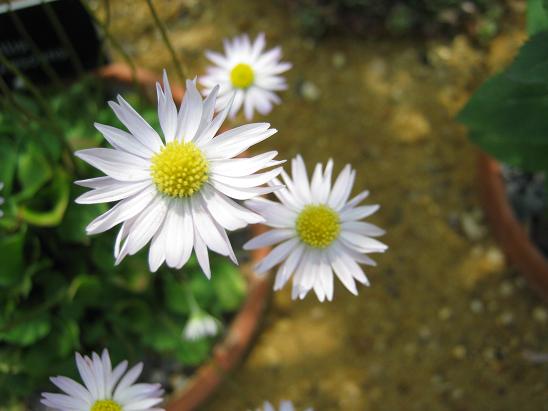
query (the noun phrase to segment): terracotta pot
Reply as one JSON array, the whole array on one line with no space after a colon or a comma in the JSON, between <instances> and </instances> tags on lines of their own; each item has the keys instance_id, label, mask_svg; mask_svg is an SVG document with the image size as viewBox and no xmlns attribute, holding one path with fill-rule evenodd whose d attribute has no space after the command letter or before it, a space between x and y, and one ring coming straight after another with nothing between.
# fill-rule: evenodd
<instances>
[{"instance_id":1,"label":"terracotta pot","mask_svg":"<svg viewBox=\"0 0 548 411\"><path fill-rule=\"evenodd\" d=\"M270 282L265 276L259 277L251 272L246 276L248 285L248 294L244 303L229 326L224 339L213 348L212 358L200 367L181 390L172 395L166 406L166 411L190 411L202 404L216 389L223 380L226 374L232 370L240 361L251 344L272 289ZM127 64L115 63L103 67L97 70L98 76L106 80L126 84L136 84L144 92L155 99L155 85L160 77L145 69L137 68L134 77L131 69ZM184 94L183 88L171 83L173 98L178 105L181 101ZM251 261L256 262L264 257L270 249L265 248L251 252ZM254 236L265 232L265 226L251 225L250 230Z\"/></svg>"},{"instance_id":2,"label":"terracotta pot","mask_svg":"<svg viewBox=\"0 0 548 411\"><path fill-rule=\"evenodd\" d=\"M499 163L485 153L480 153L478 159L478 172L481 189L480 194L485 211L493 233L511 262L526 278L530 284L543 298L548 299L548 261L531 240L521 223L517 219L507 198L506 191L501 173L501 168Z\"/></svg>"}]
</instances>

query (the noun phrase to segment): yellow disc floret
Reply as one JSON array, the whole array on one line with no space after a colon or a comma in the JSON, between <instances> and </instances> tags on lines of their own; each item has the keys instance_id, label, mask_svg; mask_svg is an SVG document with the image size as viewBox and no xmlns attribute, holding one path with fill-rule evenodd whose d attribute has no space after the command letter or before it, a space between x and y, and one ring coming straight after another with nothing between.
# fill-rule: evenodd
<instances>
[{"instance_id":1,"label":"yellow disc floret","mask_svg":"<svg viewBox=\"0 0 548 411\"><path fill-rule=\"evenodd\" d=\"M235 66L231 71L230 75L230 79L233 87L238 88L242 88L244 89L249 87L253 84L254 80L254 73L252 68L249 64L241 63Z\"/></svg>"},{"instance_id":2,"label":"yellow disc floret","mask_svg":"<svg viewBox=\"0 0 548 411\"><path fill-rule=\"evenodd\" d=\"M325 248L331 244L338 236L340 232L340 219L338 214L328 206L322 205L307 205L300 213L296 221L296 230L301 240L306 244L315 248Z\"/></svg>"},{"instance_id":3,"label":"yellow disc floret","mask_svg":"<svg viewBox=\"0 0 548 411\"><path fill-rule=\"evenodd\" d=\"M184 142L174 141L169 143L157 154L151 159L151 176L158 190L164 194L173 197L188 197L199 191L208 178L208 163L202 152L191 142Z\"/></svg>"},{"instance_id":4,"label":"yellow disc floret","mask_svg":"<svg viewBox=\"0 0 548 411\"><path fill-rule=\"evenodd\" d=\"M97 400L93 405L90 410L91 411L122 411L122 407L116 402L112 400Z\"/></svg>"}]
</instances>

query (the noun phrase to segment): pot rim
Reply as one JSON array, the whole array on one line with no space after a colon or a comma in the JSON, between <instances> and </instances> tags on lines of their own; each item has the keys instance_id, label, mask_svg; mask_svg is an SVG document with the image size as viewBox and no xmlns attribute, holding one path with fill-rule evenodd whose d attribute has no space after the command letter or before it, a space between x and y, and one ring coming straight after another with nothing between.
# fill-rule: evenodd
<instances>
[{"instance_id":1,"label":"pot rim","mask_svg":"<svg viewBox=\"0 0 548 411\"><path fill-rule=\"evenodd\" d=\"M480 194L483 206L493 233L498 242L511 262L526 279L535 291L544 299L548 301L548 260L530 239L522 224L518 221L508 200L501 172L501 165L493 158L484 152L479 152L477 167L480 189Z\"/></svg>"}]
</instances>

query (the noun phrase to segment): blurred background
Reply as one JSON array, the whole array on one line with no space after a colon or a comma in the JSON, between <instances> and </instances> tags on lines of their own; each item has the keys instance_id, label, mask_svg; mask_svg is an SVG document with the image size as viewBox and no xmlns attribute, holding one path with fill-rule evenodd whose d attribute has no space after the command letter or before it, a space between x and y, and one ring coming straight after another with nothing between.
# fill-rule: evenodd
<instances>
[{"instance_id":1,"label":"blurred background","mask_svg":"<svg viewBox=\"0 0 548 411\"><path fill-rule=\"evenodd\" d=\"M208 64L203 50L222 51L222 39L244 33L266 33L268 47L283 46L283 60L294 64L286 76L290 88L281 94L282 102L269 116L256 116L253 121L267 121L280 132L256 148L259 152L276 149L284 159L302 153L309 167L333 157L337 173L347 162L357 169L356 191L371 190L368 201L382 206L370 221L387 230L382 240L391 248L377 258L378 266L366 270L372 285L353 296L337 283L334 301L321 304L313 296L293 303L288 288L273 294L247 356L200 409L209 411L253 409L267 399L273 402L290 398L300 410L310 405L318 410L548 410L548 308L519 272L514 269L492 235L480 202L477 168L477 148L468 138L466 128L454 118L485 79L506 67L527 38L526 23L527 3L520 0L331 0L216 1L212 0L156 0L152 1L187 76L203 75ZM164 67L176 83L176 64L146 1L113 0L84 2L105 45L104 60L127 62L159 74ZM24 344L6 328L0 328L0 379L4 388L28 378L24 371L30 360L15 363L44 338L60 341L54 326ZM4 288L2 322L23 306L33 306L41 298L30 289L16 295ZM74 350L100 349L98 342L108 347L108 336L84 342L76 336L60 356L69 358ZM15 135L4 106L0 134L4 152L7 134ZM96 113L93 108L77 133L90 136ZM231 306L210 308L222 317L241 303L242 296ZM88 331L83 317L73 318L79 336ZM196 367L209 356L211 343L196 358ZM26 243L20 267L27 266L30 244ZM10 234L21 228L5 224L1 229ZM88 210L80 228L97 213ZM163 353L160 343L144 345ZM16 92L6 83L3 96ZM80 98L89 85L73 92ZM88 244L81 244L78 252L87 253ZM23 390L11 406L24 400ZM123 358L124 347L112 349ZM131 321L140 322L137 309ZM40 312L48 312L53 305L45 305Z\"/></svg>"}]
</instances>

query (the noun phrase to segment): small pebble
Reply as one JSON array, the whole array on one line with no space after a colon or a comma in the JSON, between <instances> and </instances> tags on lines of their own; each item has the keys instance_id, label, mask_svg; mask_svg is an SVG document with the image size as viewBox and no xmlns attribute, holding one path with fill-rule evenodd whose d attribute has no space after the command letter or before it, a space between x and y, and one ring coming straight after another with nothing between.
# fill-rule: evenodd
<instances>
[{"instance_id":1,"label":"small pebble","mask_svg":"<svg viewBox=\"0 0 548 411\"><path fill-rule=\"evenodd\" d=\"M450 308L448 307L442 307L438 312L438 316L441 320L445 321L451 318L452 314L452 312Z\"/></svg>"},{"instance_id":2,"label":"small pebble","mask_svg":"<svg viewBox=\"0 0 548 411\"><path fill-rule=\"evenodd\" d=\"M492 361L494 360L496 355L496 351L495 349L491 347L488 347L483 350L483 355L484 359L488 361Z\"/></svg>"},{"instance_id":3,"label":"small pebble","mask_svg":"<svg viewBox=\"0 0 548 411\"><path fill-rule=\"evenodd\" d=\"M497 320L499 323L505 326L507 326L513 323L514 319L514 317L513 313L506 311L499 316Z\"/></svg>"},{"instance_id":4,"label":"small pebble","mask_svg":"<svg viewBox=\"0 0 548 411\"><path fill-rule=\"evenodd\" d=\"M305 100L312 101L317 101L320 97L321 93L319 88L313 83L309 81L304 81L300 88L300 93Z\"/></svg>"},{"instance_id":5,"label":"small pebble","mask_svg":"<svg viewBox=\"0 0 548 411\"><path fill-rule=\"evenodd\" d=\"M465 358L467 353L466 347L465 347L462 345L458 345L453 348L452 353L453 357L457 359L461 360Z\"/></svg>"},{"instance_id":6,"label":"small pebble","mask_svg":"<svg viewBox=\"0 0 548 411\"><path fill-rule=\"evenodd\" d=\"M419 329L419 337L423 340L428 340L431 336L431 331L428 327L424 326Z\"/></svg>"},{"instance_id":7,"label":"small pebble","mask_svg":"<svg viewBox=\"0 0 548 411\"><path fill-rule=\"evenodd\" d=\"M507 297L513 294L514 288L514 287L509 281L505 281L500 285L499 290L500 296Z\"/></svg>"},{"instance_id":8,"label":"small pebble","mask_svg":"<svg viewBox=\"0 0 548 411\"><path fill-rule=\"evenodd\" d=\"M544 307L538 306L536 307L535 307L532 314L535 321L537 321L541 323L546 323L548 319L548 312Z\"/></svg>"},{"instance_id":9,"label":"small pebble","mask_svg":"<svg viewBox=\"0 0 548 411\"><path fill-rule=\"evenodd\" d=\"M470 309L473 313L478 314L484 311L484 305L482 301L477 299L470 301Z\"/></svg>"},{"instance_id":10,"label":"small pebble","mask_svg":"<svg viewBox=\"0 0 548 411\"><path fill-rule=\"evenodd\" d=\"M332 59L332 63L334 67L338 69L343 68L346 64L347 60L345 54L341 52L338 52L333 54Z\"/></svg>"},{"instance_id":11,"label":"small pebble","mask_svg":"<svg viewBox=\"0 0 548 411\"><path fill-rule=\"evenodd\" d=\"M451 393L452 398L456 400L458 400L462 398L463 396L463 390L459 388L455 388Z\"/></svg>"}]
</instances>

